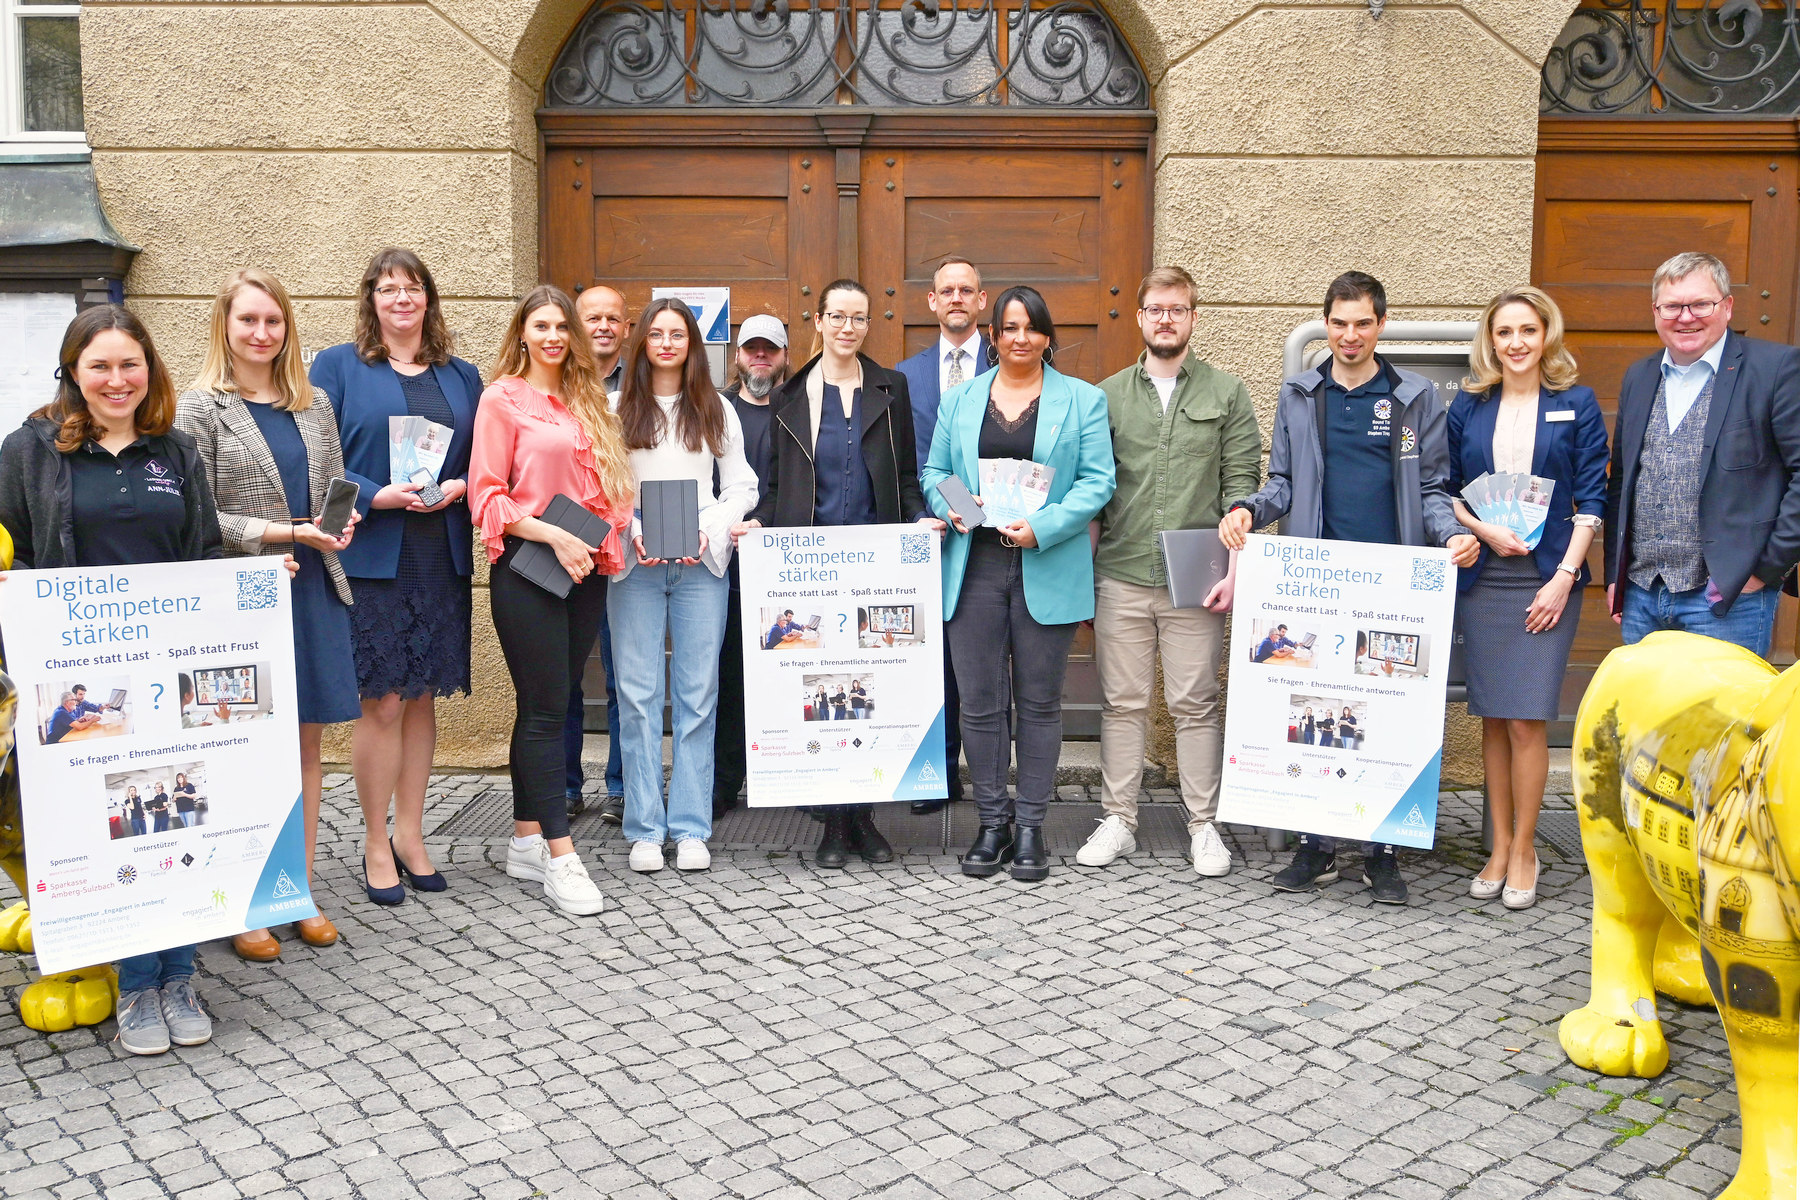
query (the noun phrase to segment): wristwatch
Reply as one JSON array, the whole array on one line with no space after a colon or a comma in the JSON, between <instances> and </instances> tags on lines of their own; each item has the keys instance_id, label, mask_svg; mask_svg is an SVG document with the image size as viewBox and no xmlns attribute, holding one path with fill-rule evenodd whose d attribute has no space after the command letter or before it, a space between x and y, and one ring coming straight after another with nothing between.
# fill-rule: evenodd
<instances>
[{"instance_id":1,"label":"wristwatch","mask_svg":"<svg viewBox=\"0 0 1800 1200\"><path fill-rule=\"evenodd\" d=\"M1556 570L1566 572L1575 580L1579 581L1580 568L1563 563L1559 563Z\"/></svg>"}]
</instances>

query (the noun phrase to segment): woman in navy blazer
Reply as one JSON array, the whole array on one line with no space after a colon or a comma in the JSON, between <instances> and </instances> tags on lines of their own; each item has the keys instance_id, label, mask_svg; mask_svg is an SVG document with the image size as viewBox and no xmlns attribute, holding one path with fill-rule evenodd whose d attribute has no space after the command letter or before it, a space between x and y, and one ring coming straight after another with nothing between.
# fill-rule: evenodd
<instances>
[{"instance_id":1,"label":"woman in navy blazer","mask_svg":"<svg viewBox=\"0 0 1800 1200\"><path fill-rule=\"evenodd\" d=\"M1094 580L1088 525L1114 494L1116 478L1105 395L1097 388L1054 371L1055 329L1042 296L1027 286L1003 291L993 310L998 367L950 391L943 400L921 486L934 513L952 524L943 558L945 634L957 675L964 748L979 810L980 832L961 864L966 875L991 876L1010 860L1015 879L1040 881L1049 874L1049 852L1042 832L1061 744L1061 696L1067 656L1077 623L1095 615ZM1044 504L1023 518L969 528L970 513L953 512L937 486L952 476L979 495L982 459L1019 459L1054 469ZM1006 718L1009 693L1017 713L1017 800L1006 796L1011 749Z\"/></svg>"},{"instance_id":2,"label":"woman in navy blazer","mask_svg":"<svg viewBox=\"0 0 1800 1200\"><path fill-rule=\"evenodd\" d=\"M355 342L324 349L313 362L310 380L329 395L336 413L346 477L359 485L360 522L354 544L338 557L354 588L353 639L362 711L353 734L353 769L365 820L366 889L373 902L396 905L405 899L401 874L419 891L442 891L446 885L423 844L422 817L435 742L434 697L470 692L472 528L465 496L480 378L472 364L453 356L434 281L427 267L411 251L389 248L375 254L361 280ZM391 467L391 417L421 417L452 429L436 482L443 498L429 505L418 495L429 481L393 483ZM390 801L394 810L394 837L385 837Z\"/></svg>"},{"instance_id":3,"label":"woman in navy blazer","mask_svg":"<svg viewBox=\"0 0 1800 1200\"><path fill-rule=\"evenodd\" d=\"M1604 421L1592 389L1575 384L1577 364L1564 344L1564 321L1554 301L1538 288L1526 287L1505 292L1488 304L1470 354L1471 374L1449 409L1447 425L1456 516L1481 542L1474 564L1458 571L1457 627L1463 641L1469 712L1482 718L1484 765L1494 821L1493 855L1469 886L1475 899L1501 898L1508 908L1523 909L1535 902L1538 863L1533 840L1548 769L1546 724L1559 715L1562 684L1589 574L1585 560L1604 513L1608 448ZM1553 484L1540 540L1533 549L1513 530L1479 518L1460 495L1466 485L1484 474L1530 475Z\"/></svg>"}]
</instances>

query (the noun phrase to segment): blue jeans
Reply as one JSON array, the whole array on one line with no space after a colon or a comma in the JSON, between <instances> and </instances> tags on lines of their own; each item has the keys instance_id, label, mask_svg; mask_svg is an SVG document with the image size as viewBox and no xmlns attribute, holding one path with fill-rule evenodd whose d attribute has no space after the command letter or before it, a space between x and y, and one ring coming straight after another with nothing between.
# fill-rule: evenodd
<instances>
[{"instance_id":1,"label":"blue jeans","mask_svg":"<svg viewBox=\"0 0 1800 1200\"><path fill-rule=\"evenodd\" d=\"M1659 581L1647 590L1626 579L1621 628L1624 643L1633 645L1655 631L1678 630L1699 634L1736 644L1766 658L1770 651L1780 596L1780 589L1765 587L1757 592L1739 596L1724 617L1714 616L1705 596L1705 587L1674 593Z\"/></svg>"},{"instance_id":2,"label":"blue jeans","mask_svg":"<svg viewBox=\"0 0 1800 1200\"><path fill-rule=\"evenodd\" d=\"M157 813L154 818L154 825L153 832L160 833L169 830L169 813Z\"/></svg>"},{"instance_id":3,"label":"blue jeans","mask_svg":"<svg viewBox=\"0 0 1800 1200\"><path fill-rule=\"evenodd\" d=\"M141 816L134 816L130 818L130 825L134 836L143 836L148 832L146 827L145 818Z\"/></svg>"},{"instance_id":4,"label":"blue jeans","mask_svg":"<svg viewBox=\"0 0 1800 1200\"><path fill-rule=\"evenodd\" d=\"M121 959L118 970L118 981L121 994L157 987L180 978L192 976L195 972L195 944Z\"/></svg>"},{"instance_id":5,"label":"blue jeans","mask_svg":"<svg viewBox=\"0 0 1800 1200\"><path fill-rule=\"evenodd\" d=\"M623 832L628 841L661 844L667 839L707 839L711 833L713 766L719 654L724 635L729 592L727 579L714 576L705 566L638 566L612 583L608 598L608 620L619 636L614 645L615 688L619 695L626 799ZM673 725L673 766L665 812L662 784L661 737L666 636L673 650L667 660Z\"/></svg>"},{"instance_id":6,"label":"blue jeans","mask_svg":"<svg viewBox=\"0 0 1800 1200\"><path fill-rule=\"evenodd\" d=\"M606 776L607 796L623 795L622 761L619 740L620 723L618 702L613 683L613 669L609 626L603 614L598 638L605 684L609 749ZM577 678L572 685L568 712L565 719L564 736L566 765L565 790L571 794L578 794L583 787L584 777L581 761L584 733L585 700L581 680Z\"/></svg>"}]
</instances>

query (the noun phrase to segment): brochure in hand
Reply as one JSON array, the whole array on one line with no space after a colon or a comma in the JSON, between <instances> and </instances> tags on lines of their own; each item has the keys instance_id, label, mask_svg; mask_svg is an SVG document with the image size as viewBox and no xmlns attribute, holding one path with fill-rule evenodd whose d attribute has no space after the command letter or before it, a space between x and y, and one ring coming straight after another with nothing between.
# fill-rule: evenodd
<instances>
[{"instance_id":1,"label":"brochure in hand","mask_svg":"<svg viewBox=\"0 0 1800 1200\"><path fill-rule=\"evenodd\" d=\"M1026 519L1045 505L1055 472L1054 468L1030 461L1014 459L984 459L979 460L981 495L989 524L999 527L1017 520Z\"/></svg>"},{"instance_id":2,"label":"brochure in hand","mask_svg":"<svg viewBox=\"0 0 1800 1200\"><path fill-rule=\"evenodd\" d=\"M427 470L431 482L438 482L454 431L451 427L437 424L419 416L390 416L390 483L425 482L417 477L420 470Z\"/></svg>"},{"instance_id":3,"label":"brochure in hand","mask_svg":"<svg viewBox=\"0 0 1800 1200\"><path fill-rule=\"evenodd\" d=\"M1489 473L1472 481L1461 491L1465 502L1480 520L1511 530L1519 536L1530 550L1536 548L1543 534L1549 506L1556 484L1553 479L1521 473Z\"/></svg>"}]
</instances>

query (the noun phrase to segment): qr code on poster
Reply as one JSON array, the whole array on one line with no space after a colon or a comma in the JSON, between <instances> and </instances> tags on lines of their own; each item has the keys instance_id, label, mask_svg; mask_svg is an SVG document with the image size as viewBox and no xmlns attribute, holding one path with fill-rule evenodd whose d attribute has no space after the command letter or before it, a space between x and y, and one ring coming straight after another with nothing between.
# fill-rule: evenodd
<instances>
[{"instance_id":1,"label":"qr code on poster","mask_svg":"<svg viewBox=\"0 0 1800 1200\"><path fill-rule=\"evenodd\" d=\"M930 562L930 533L904 533L900 535L901 547L901 564L922 564Z\"/></svg>"},{"instance_id":2,"label":"qr code on poster","mask_svg":"<svg viewBox=\"0 0 1800 1200\"><path fill-rule=\"evenodd\" d=\"M1418 591L1442 591L1445 585L1447 561L1442 559L1423 559L1415 558L1412 562L1411 589Z\"/></svg>"},{"instance_id":3,"label":"qr code on poster","mask_svg":"<svg viewBox=\"0 0 1800 1200\"><path fill-rule=\"evenodd\" d=\"M276 607L278 600L276 573L274 569L237 571L237 606L239 611L262 609Z\"/></svg>"}]
</instances>

